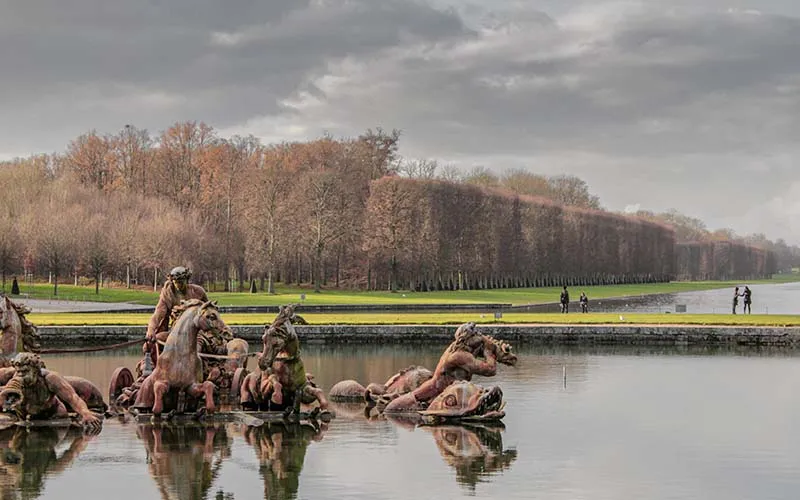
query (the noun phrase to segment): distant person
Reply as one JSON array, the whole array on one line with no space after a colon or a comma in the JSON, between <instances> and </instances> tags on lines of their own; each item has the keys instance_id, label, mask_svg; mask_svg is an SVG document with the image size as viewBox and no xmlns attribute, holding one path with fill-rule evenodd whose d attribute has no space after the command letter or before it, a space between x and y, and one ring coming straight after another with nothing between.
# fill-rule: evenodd
<instances>
[{"instance_id":1,"label":"distant person","mask_svg":"<svg viewBox=\"0 0 800 500\"><path fill-rule=\"evenodd\" d=\"M749 286L746 286L742 295L744 298L744 309L742 313L751 314L752 294L751 289L750 291Z\"/></svg>"},{"instance_id":2,"label":"distant person","mask_svg":"<svg viewBox=\"0 0 800 500\"><path fill-rule=\"evenodd\" d=\"M734 315L737 314L738 301L740 296L739 289L738 285L735 289L733 297L732 308L732 312Z\"/></svg>"},{"instance_id":3,"label":"distant person","mask_svg":"<svg viewBox=\"0 0 800 500\"><path fill-rule=\"evenodd\" d=\"M569 305L570 300L568 291L567 286L563 286L563 290L560 296L561 312L565 314L568 313Z\"/></svg>"},{"instance_id":4,"label":"distant person","mask_svg":"<svg viewBox=\"0 0 800 500\"><path fill-rule=\"evenodd\" d=\"M11 290L11 294L14 295L20 295L20 291L19 286L16 275L13 278Z\"/></svg>"},{"instance_id":5,"label":"distant person","mask_svg":"<svg viewBox=\"0 0 800 500\"><path fill-rule=\"evenodd\" d=\"M588 298L585 293L582 290L579 300L582 313L588 313Z\"/></svg>"}]
</instances>

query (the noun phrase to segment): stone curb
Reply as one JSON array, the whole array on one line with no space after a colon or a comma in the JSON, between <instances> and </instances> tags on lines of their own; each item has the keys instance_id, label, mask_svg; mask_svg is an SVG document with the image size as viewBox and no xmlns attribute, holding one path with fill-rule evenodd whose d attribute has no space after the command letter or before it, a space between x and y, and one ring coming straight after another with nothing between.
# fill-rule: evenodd
<instances>
[{"instance_id":1,"label":"stone curb","mask_svg":"<svg viewBox=\"0 0 800 500\"><path fill-rule=\"evenodd\" d=\"M479 332L518 343L565 345L738 345L793 347L800 346L800 327L745 327L678 325L478 325ZM458 325L304 325L295 327L302 341L320 343L442 343L451 341ZM116 343L143 338L147 328L143 326L39 326L38 330L44 345L99 345ZM263 325L230 326L236 335L249 341L260 341L263 331Z\"/></svg>"}]
</instances>

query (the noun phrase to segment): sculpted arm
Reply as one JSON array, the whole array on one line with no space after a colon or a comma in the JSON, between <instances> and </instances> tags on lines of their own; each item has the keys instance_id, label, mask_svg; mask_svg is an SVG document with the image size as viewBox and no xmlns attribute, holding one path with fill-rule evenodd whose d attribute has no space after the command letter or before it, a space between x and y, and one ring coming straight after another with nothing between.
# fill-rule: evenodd
<instances>
[{"instance_id":1,"label":"sculpted arm","mask_svg":"<svg viewBox=\"0 0 800 500\"><path fill-rule=\"evenodd\" d=\"M0 368L0 386L7 384L9 380L14 376L15 370L13 367L7 367L3 368Z\"/></svg>"},{"instance_id":2,"label":"sculpted arm","mask_svg":"<svg viewBox=\"0 0 800 500\"><path fill-rule=\"evenodd\" d=\"M68 404L81 418L82 422L94 428L100 427L101 423L99 419L91 412L84 401L78 395L66 379L54 372L48 372L45 378L49 389L64 403Z\"/></svg>"},{"instance_id":3,"label":"sculpted arm","mask_svg":"<svg viewBox=\"0 0 800 500\"><path fill-rule=\"evenodd\" d=\"M471 371L473 375L490 376L494 376L496 373L496 357L494 352L489 349L484 349L486 361L473 357L467 368Z\"/></svg>"},{"instance_id":4,"label":"sculpted arm","mask_svg":"<svg viewBox=\"0 0 800 500\"><path fill-rule=\"evenodd\" d=\"M154 312L149 321L146 335L148 339L153 338L160 329L162 325L168 318L171 311L171 305L167 295L167 291L165 288L161 293L158 303Z\"/></svg>"}]
</instances>

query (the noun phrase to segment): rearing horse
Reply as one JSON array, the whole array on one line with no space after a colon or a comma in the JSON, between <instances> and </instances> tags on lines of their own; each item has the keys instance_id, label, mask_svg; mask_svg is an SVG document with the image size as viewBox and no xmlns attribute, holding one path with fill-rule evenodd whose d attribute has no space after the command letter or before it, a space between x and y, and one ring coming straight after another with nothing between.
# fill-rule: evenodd
<instances>
[{"instance_id":1,"label":"rearing horse","mask_svg":"<svg viewBox=\"0 0 800 500\"><path fill-rule=\"evenodd\" d=\"M10 359L20 352L35 352L39 349L37 329L25 316L31 311L26 306L14 303L7 295L0 293L0 367L10 366Z\"/></svg>"},{"instance_id":2,"label":"rearing horse","mask_svg":"<svg viewBox=\"0 0 800 500\"><path fill-rule=\"evenodd\" d=\"M258 362L258 369L247 375L240 391L240 402L245 409L262 408L283 410L287 416L291 414L299 415L301 403L310 404L317 400L320 410L327 410L328 403L323 391L315 386L306 372L300 354L300 342L292 323L298 318L292 305L280 306L278 315L272 323L266 326L262 337L263 349Z\"/></svg>"},{"instance_id":3,"label":"rearing horse","mask_svg":"<svg viewBox=\"0 0 800 500\"><path fill-rule=\"evenodd\" d=\"M170 330L163 349L157 360L155 369L145 380L139 392L134 407L142 409L152 408L153 415L160 415L164 409L164 397L171 388L186 392L190 396L197 398L205 395L205 409L207 413L215 412L214 395L215 385L209 381L201 382L203 370L202 361L198 355L197 342L198 334L202 331L218 333L227 328L220 316L215 302L205 302L195 299L181 302L182 313Z\"/></svg>"}]
</instances>

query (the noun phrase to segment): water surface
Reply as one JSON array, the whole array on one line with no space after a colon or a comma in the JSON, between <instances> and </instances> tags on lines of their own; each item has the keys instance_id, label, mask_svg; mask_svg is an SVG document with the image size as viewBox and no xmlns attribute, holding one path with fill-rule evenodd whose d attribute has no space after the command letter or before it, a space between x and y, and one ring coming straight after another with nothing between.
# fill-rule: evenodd
<instances>
[{"instance_id":1,"label":"water surface","mask_svg":"<svg viewBox=\"0 0 800 500\"><path fill-rule=\"evenodd\" d=\"M21 488L24 498L60 499L78 494L87 499L179 498L183 499L322 498L495 498L618 499L622 498L795 499L800 488L800 434L795 423L800 419L800 360L793 351L684 350L651 348L523 348L517 368L500 367L497 377L476 379L477 383L500 385L508 402L505 430L475 427L417 428L393 421L365 419L357 407L337 407L338 415L326 428L247 428L234 424L199 427L166 427L107 421L102 432L93 438L62 431L3 433L2 496L14 498ZM325 388L343 378L382 381L398 369L415 363L433 367L443 347L307 346L303 352L307 368ZM91 379L104 389L114 368L121 365L132 367L139 357L134 350L121 355L95 354L45 357L49 368Z\"/></svg>"},{"instance_id":2,"label":"water surface","mask_svg":"<svg viewBox=\"0 0 800 500\"><path fill-rule=\"evenodd\" d=\"M591 312L642 312L653 313L676 312L676 305L686 305L686 313L697 314L732 314L732 302L734 291L734 285L729 288L643 296L624 299L603 299L593 300L589 294ZM800 314L800 282L780 284L767 284L749 285L752 292L752 314ZM576 287L571 294L575 296L575 304L569 304L577 313L580 309L577 299L580 294L580 287ZM743 312L743 298L740 297L737 310L738 315ZM747 283L741 283L740 294ZM555 305L552 310L558 310Z\"/></svg>"}]
</instances>

